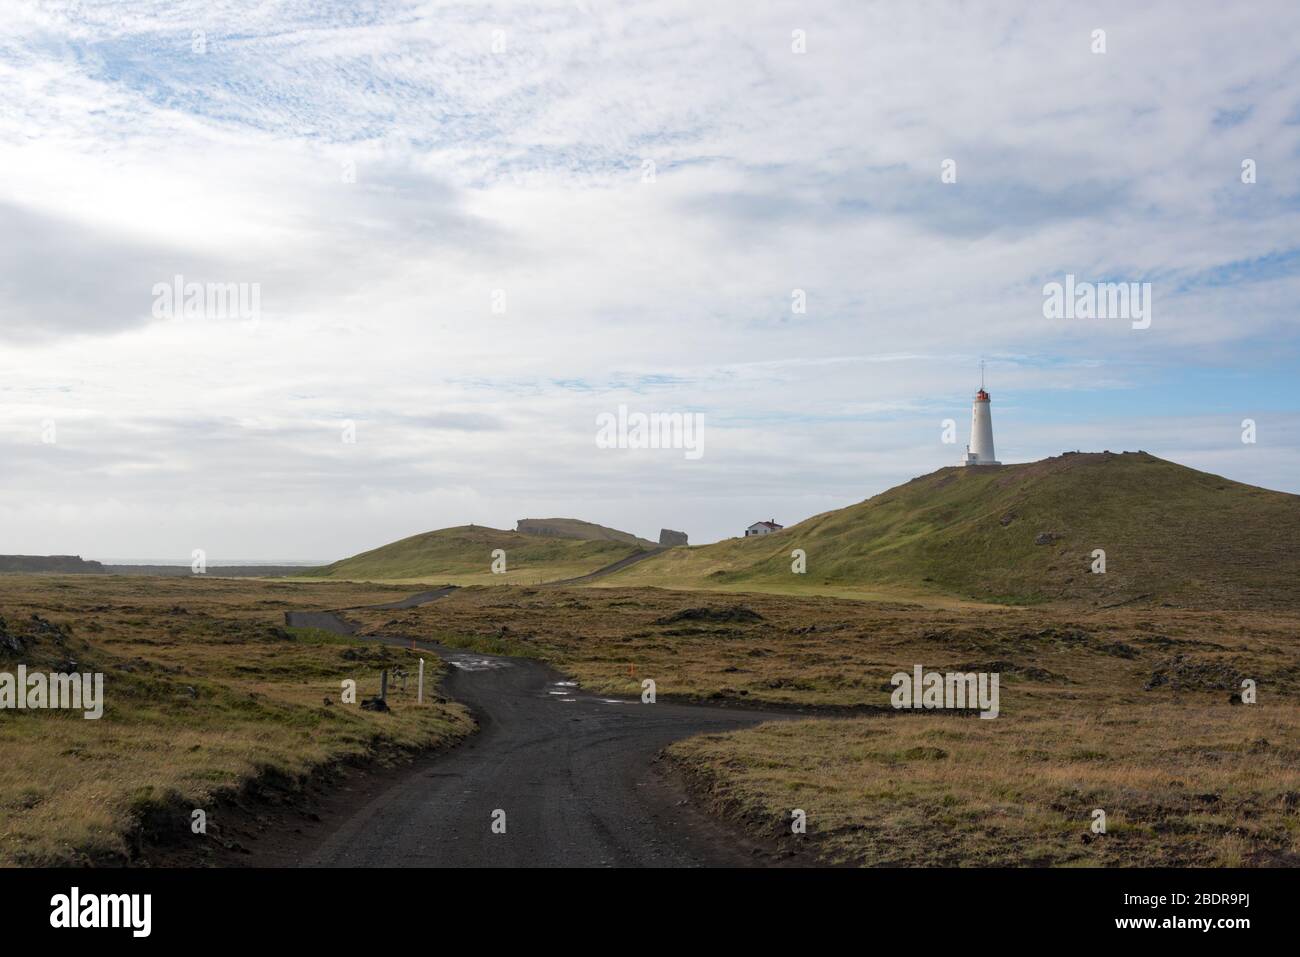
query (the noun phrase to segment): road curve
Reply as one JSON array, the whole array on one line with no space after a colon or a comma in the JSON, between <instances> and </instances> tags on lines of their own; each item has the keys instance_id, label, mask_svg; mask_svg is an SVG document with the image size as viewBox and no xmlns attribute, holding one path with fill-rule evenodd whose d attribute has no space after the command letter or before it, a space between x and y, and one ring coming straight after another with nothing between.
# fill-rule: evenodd
<instances>
[{"instance_id":1,"label":"road curve","mask_svg":"<svg viewBox=\"0 0 1300 957\"><path fill-rule=\"evenodd\" d=\"M333 830L286 862L309 866L670 866L753 864L752 849L683 803L653 767L653 756L669 742L698 733L726 731L770 720L789 720L787 713L607 698L583 692L551 668L535 660L484 655L419 643L420 647L440 655L451 665L442 693L471 707L480 730L462 745L418 767L345 817ZM292 613L290 621L352 634L356 627L329 612ZM496 833L492 825L497 811L504 812L505 833ZM409 638L367 638L410 648Z\"/></svg>"},{"instance_id":2,"label":"road curve","mask_svg":"<svg viewBox=\"0 0 1300 957\"><path fill-rule=\"evenodd\" d=\"M661 554L669 549L662 546L635 552L610 564L583 575L544 583L549 586L564 586L585 583L602 578L635 564Z\"/></svg>"},{"instance_id":3,"label":"road curve","mask_svg":"<svg viewBox=\"0 0 1300 957\"><path fill-rule=\"evenodd\" d=\"M406 598L391 602L367 606L363 606L373 610L395 610L412 608L435 601L454 592L459 587L454 585L446 585L437 588L417 593Z\"/></svg>"}]
</instances>

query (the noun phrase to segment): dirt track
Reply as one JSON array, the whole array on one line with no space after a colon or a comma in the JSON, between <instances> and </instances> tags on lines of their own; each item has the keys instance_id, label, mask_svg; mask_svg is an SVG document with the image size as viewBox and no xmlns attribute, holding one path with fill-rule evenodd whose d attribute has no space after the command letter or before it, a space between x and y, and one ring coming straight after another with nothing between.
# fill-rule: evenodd
<instances>
[{"instance_id":1,"label":"dirt track","mask_svg":"<svg viewBox=\"0 0 1300 957\"><path fill-rule=\"evenodd\" d=\"M276 863L315 866L671 866L751 864L758 849L690 808L654 766L654 754L673 740L704 732L729 730L769 720L789 720L791 714L603 698L583 693L550 668L534 660L481 655L420 644L451 664L442 693L471 707L481 729L462 746L421 764L328 823L324 833L282 850ZM330 612L290 613L289 622L353 634L355 626ZM505 811L505 833L493 833L493 814ZM407 647L408 639L371 638Z\"/></svg>"},{"instance_id":2,"label":"dirt track","mask_svg":"<svg viewBox=\"0 0 1300 957\"><path fill-rule=\"evenodd\" d=\"M663 553L668 550L666 546L642 551L635 552L617 561L584 575L545 583L551 586L569 585L589 582L606 576Z\"/></svg>"}]
</instances>

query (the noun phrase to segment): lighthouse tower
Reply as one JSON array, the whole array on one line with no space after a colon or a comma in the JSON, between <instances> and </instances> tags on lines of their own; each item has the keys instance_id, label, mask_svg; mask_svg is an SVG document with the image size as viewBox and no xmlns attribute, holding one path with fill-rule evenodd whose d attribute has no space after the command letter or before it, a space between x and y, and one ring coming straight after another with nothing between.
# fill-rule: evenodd
<instances>
[{"instance_id":1,"label":"lighthouse tower","mask_svg":"<svg viewBox=\"0 0 1300 957\"><path fill-rule=\"evenodd\" d=\"M967 466L982 465L1000 465L995 457L990 406L990 397L984 388L983 364L981 364L981 387L975 397L972 408L971 437L963 464Z\"/></svg>"}]
</instances>

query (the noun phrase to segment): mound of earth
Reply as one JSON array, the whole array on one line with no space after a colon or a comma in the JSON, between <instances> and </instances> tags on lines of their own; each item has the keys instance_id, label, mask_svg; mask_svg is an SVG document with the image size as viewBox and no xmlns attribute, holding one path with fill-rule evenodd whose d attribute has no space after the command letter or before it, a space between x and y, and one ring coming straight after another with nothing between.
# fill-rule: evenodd
<instances>
[{"instance_id":1,"label":"mound of earth","mask_svg":"<svg viewBox=\"0 0 1300 957\"><path fill-rule=\"evenodd\" d=\"M725 622L731 623L740 622L755 622L764 620L761 614L743 604L721 608L699 607L684 609L673 614L656 619L654 623L660 625L668 625L686 621Z\"/></svg>"}]
</instances>

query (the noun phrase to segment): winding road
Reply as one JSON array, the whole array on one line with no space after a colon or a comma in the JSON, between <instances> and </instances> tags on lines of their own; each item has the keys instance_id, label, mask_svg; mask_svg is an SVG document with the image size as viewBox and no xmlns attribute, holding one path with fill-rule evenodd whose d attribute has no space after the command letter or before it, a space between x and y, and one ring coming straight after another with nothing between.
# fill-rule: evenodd
<instances>
[{"instance_id":1,"label":"winding road","mask_svg":"<svg viewBox=\"0 0 1300 957\"><path fill-rule=\"evenodd\" d=\"M470 707L480 730L454 749L420 764L356 808L286 862L309 866L681 866L753 864L760 849L693 809L654 766L655 753L674 740L705 732L719 732L794 716L789 713L609 698L586 693L549 667L534 660L470 653L419 642L416 646L440 655L451 666L442 685L443 694ZM289 612L287 623L354 635L357 626L333 612ZM364 639L411 647L409 639L376 636ZM413 603L434 600L449 591L412 596Z\"/></svg>"}]
</instances>

